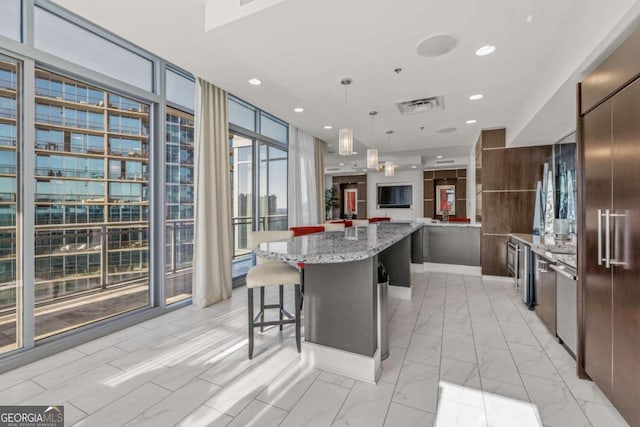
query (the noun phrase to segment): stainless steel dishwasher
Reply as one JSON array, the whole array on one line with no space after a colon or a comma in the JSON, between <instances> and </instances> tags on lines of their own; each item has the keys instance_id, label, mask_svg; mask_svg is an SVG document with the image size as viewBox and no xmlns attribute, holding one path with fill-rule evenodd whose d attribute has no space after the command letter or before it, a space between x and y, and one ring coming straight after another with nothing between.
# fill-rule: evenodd
<instances>
[{"instance_id":1,"label":"stainless steel dishwasher","mask_svg":"<svg viewBox=\"0 0 640 427\"><path fill-rule=\"evenodd\" d=\"M557 272L557 288L556 309L557 335L575 356L577 349L577 278L575 270L563 264L550 264L549 267Z\"/></svg>"}]
</instances>

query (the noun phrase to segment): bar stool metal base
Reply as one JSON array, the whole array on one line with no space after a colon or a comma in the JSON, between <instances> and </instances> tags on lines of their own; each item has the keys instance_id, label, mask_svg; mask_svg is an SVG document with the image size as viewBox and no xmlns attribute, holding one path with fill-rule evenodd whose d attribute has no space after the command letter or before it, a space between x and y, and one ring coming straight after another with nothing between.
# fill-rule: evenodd
<instances>
[{"instance_id":1,"label":"bar stool metal base","mask_svg":"<svg viewBox=\"0 0 640 427\"><path fill-rule=\"evenodd\" d=\"M260 287L260 310L254 317L254 288L248 288L248 353L249 359L253 359L254 341L254 328L260 327L262 333L265 326L278 326L281 332L285 324L295 324L296 343L299 354L301 351L301 325L300 321L301 297L301 285L295 285L295 316L291 315L288 311L284 309L284 294L283 285L279 285L279 304L264 304L264 291L265 287ZM279 320L271 321L264 321L265 309L279 309Z\"/></svg>"}]
</instances>

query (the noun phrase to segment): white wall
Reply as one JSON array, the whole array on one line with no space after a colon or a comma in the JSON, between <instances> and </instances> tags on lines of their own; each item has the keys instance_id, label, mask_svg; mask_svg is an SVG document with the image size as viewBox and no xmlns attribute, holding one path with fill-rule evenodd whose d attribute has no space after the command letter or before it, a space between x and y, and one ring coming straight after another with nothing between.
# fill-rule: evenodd
<instances>
[{"instance_id":1,"label":"white wall","mask_svg":"<svg viewBox=\"0 0 640 427\"><path fill-rule=\"evenodd\" d=\"M424 205L423 202L423 172L421 169L401 171L396 170L394 177L385 177L383 173L367 173L367 217L382 217L387 216L393 219L414 219L425 216L423 214ZM390 184L404 184L413 186L412 207L409 209L377 209L377 183Z\"/></svg>"},{"instance_id":2,"label":"white wall","mask_svg":"<svg viewBox=\"0 0 640 427\"><path fill-rule=\"evenodd\" d=\"M476 167L475 144L470 152L467 169L467 187L466 191L467 199L467 217L470 218L472 223L476 222Z\"/></svg>"}]
</instances>

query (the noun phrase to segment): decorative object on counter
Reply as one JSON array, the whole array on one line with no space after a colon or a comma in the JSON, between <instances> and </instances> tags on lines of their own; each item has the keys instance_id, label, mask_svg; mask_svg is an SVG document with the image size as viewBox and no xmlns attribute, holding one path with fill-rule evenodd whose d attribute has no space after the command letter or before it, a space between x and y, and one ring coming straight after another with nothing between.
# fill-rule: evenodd
<instances>
[{"instance_id":1,"label":"decorative object on counter","mask_svg":"<svg viewBox=\"0 0 640 427\"><path fill-rule=\"evenodd\" d=\"M555 236L555 198L553 188L553 171L549 169L546 182L547 183L546 196L545 217L544 223L545 229L545 239L551 243Z\"/></svg>"},{"instance_id":2,"label":"decorative object on counter","mask_svg":"<svg viewBox=\"0 0 640 427\"><path fill-rule=\"evenodd\" d=\"M443 215L443 212L446 208L448 215L455 215L455 185L436 185L436 215Z\"/></svg>"},{"instance_id":3,"label":"decorative object on counter","mask_svg":"<svg viewBox=\"0 0 640 427\"><path fill-rule=\"evenodd\" d=\"M533 232L533 236L540 236L544 228L542 220L544 215L542 206L543 206L542 182L538 181L536 186L535 205L534 209Z\"/></svg>"},{"instance_id":4,"label":"decorative object on counter","mask_svg":"<svg viewBox=\"0 0 640 427\"><path fill-rule=\"evenodd\" d=\"M571 171L567 171L567 190L568 194L567 201L567 219L569 223L569 234L576 234L577 230L576 227L576 202L574 177L574 173Z\"/></svg>"},{"instance_id":5,"label":"decorative object on counter","mask_svg":"<svg viewBox=\"0 0 640 427\"><path fill-rule=\"evenodd\" d=\"M447 208L445 208L444 210L443 208L441 215L442 213L442 222L446 222L445 223L449 221L449 212Z\"/></svg>"},{"instance_id":6,"label":"decorative object on counter","mask_svg":"<svg viewBox=\"0 0 640 427\"><path fill-rule=\"evenodd\" d=\"M555 240L561 240L565 241L569 239L569 223L567 219L555 219Z\"/></svg>"}]
</instances>

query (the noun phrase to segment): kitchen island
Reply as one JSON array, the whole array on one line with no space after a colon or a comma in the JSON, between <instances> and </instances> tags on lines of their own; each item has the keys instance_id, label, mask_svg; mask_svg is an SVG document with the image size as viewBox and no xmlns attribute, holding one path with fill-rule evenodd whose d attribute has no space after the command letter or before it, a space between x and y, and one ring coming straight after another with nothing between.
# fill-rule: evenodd
<instances>
[{"instance_id":1,"label":"kitchen island","mask_svg":"<svg viewBox=\"0 0 640 427\"><path fill-rule=\"evenodd\" d=\"M375 383L381 371L381 358L379 336L382 322L388 321L379 317L378 261L382 260L389 273L391 284L410 288L411 283L412 239L416 239L423 224L413 223L382 223L296 237L291 239L260 244L254 251L257 256L295 263L304 263L304 280L305 342L302 348L302 359L306 364L370 383Z\"/></svg>"}]
</instances>

